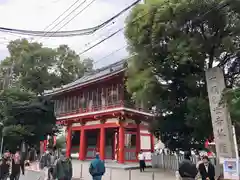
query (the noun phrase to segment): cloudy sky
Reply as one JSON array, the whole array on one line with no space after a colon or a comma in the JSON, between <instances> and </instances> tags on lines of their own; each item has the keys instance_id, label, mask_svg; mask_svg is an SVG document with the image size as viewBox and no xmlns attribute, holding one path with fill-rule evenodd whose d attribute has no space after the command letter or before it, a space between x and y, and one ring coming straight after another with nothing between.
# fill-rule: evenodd
<instances>
[{"instance_id":1,"label":"cloudy sky","mask_svg":"<svg viewBox=\"0 0 240 180\"><path fill-rule=\"evenodd\" d=\"M77 0L4 0L0 0L0 26L9 28L33 30L43 30L57 18L61 14ZM61 31L68 30L74 30L91 27L95 26L103 22L134 2L136 0L95 0L93 4L79 15L67 25L61 29ZM99 40L103 39L115 31L124 26L124 20L129 12L129 11L115 20L114 23L98 31L92 35L86 36L64 37L59 38L35 37L24 37L41 42L46 46L51 47L56 47L61 44L66 44L79 53L98 42ZM83 54L82 56L93 58L95 62L95 67L101 67L117 61L127 56L127 53L124 47L126 46L126 42L124 38L123 31L103 43ZM25 36L14 35L0 32L0 60L7 56L8 52L6 46L10 40L14 40ZM65 20L53 29L51 28L64 18L64 16L58 21L46 30L49 31L56 31L70 19L74 16L93 0L86 0L86 2ZM79 1L65 16L84 1L85 0L79 0Z\"/></svg>"}]
</instances>

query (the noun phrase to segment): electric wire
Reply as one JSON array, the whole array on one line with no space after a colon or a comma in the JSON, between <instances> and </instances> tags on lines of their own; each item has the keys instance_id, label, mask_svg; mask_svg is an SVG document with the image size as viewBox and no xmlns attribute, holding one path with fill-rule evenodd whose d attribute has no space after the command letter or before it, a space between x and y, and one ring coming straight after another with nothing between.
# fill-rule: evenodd
<instances>
[{"instance_id":1,"label":"electric wire","mask_svg":"<svg viewBox=\"0 0 240 180\"><path fill-rule=\"evenodd\" d=\"M105 56L94 62L93 61L93 65L94 65L99 62L105 59L115 53L126 47L126 45L122 47L113 51ZM100 42L103 42L107 40L106 38L102 40L101 41L94 45L94 47L92 46L89 48L85 50L81 53L78 55L80 55L86 52L100 44L102 43ZM202 18L216 8L217 7L213 7L215 8L212 8L202 15L194 19L193 21L198 20L200 19L198 18ZM217 8L219 10L229 5L228 3L224 3L226 4L222 4L218 7ZM120 29L108 36L109 37L108 39L110 38L119 32L123 29L125 28L122 28ZM144 16L148 14L147 12L146 14L145 14L142 16L136 19L138 19L138 20ZM133 21L136 22L136 20Z\"/></svg>"},{"instance_id":2,"label":"electric wire","mask_svg":"<svg viewBox=\"0 0 240 180\"><path fill-rule=\"evenodd\" d=\"M111 38L117 34L122 31L128 26L130 25L128 24L133 24L138 21L150 13L148 12L144 14L133 20L133 21L121 28L111 34L98 42L95 44L86 49L79 53L79 55L81 55L85 53L99 45L107 40ZM208 14L216 8L217 7L213 7L211 8L206 12L198 17L197 17L192 20L192 24L193 23L198 20L200 20L200 18L202 18ZM217 8L217 10L223 9L224 8L229 5L229 4L228 0L227 2L221 3Z\"/></svg>"},{"instance_id":3,"label":"electric wire","mask_svg":"<svg viewBox=\"0 0 240 180\"><path fill-rule=\"evenodd\" d=\"M5 32L16 34L26 35L33 36L43 36L45 33L45 37L68 37L73 36L88 35L93 33L105 26L115 19L121 15L126 11L134 6L139 2L142 0L136 0L136 1L132 3L132 4L125 8L121 11L112 17L100 24L96 26L89 28L77 30L65 31L52 32L48 32L48 34L51 33L51 36L47 35L46 34L47 31L40 31L30 30L16 29L12 28L0 27L0 31ZM55 34L52 34L53 33Z\"/></svg>"},{"instance_id":4,"label":"electric wire","mask_svg":"<svg viewBox=\"0 0 240 180\"><path fill-rule=\"evenodd\" d=\"M59 31L64 27L67 25L79 15L94 3L96 0L92 0L91 2L80 11L75 15L68 21L65 23L59 28L54 32L51 34L50 33L50 37ZM86 1L87 0L83 1L83 3L81 3L78 7L71 12L71 13L75 12L73 11L76 10L83 5L84 2L85 4ZM64 18L63 20L65 20Z\"/></svg>"},{"instance_id":5,"label":"electric wire","mask_svg":"<svg viewBox=\"0 0 240 180\"><path fill-rule=\"evenodd\" d=\"M46 36L47 33L48 33L52 34L49 36L54 35L50 32L53 30L65 20L73 13L82 6L84 5L84 3L88 0L85 0L82 2L75 8L67 15L60 21L52 27L44 36ZM52 32L55 33L61 29L57 29L59 30ZM70 21L72 20L68 21L69 22L65 24L67 25ZM78 15L81 13L76 14ZM79 11L82 12L84 11Z\"/></svg>"},{"instance_id":6,"label":"electric wire","mask_svg":"<svg viewBox=\"0 0 240 180\"><path fill-rule=\"evenodd\" d=\"M51 22L48 26L45 27L43 31L47 30L49 27L50 27L56 22L67 12L76 4L80 1L78 0L77 0L70 6L62 13L53 21L52 20L52 24Z\"/></svg>"},{"instance_id":7,"label":"electric wire","mask_svg":"<svg viewBox=\"0 0 240 180\"><path fill-rule=\"evenodd\" d=\"M109 57L114 54L122 50L128 46L126 45L123 46L113 51L99 59L95 61L94 60L94 65Z\"/></svg>"}]
</instances>

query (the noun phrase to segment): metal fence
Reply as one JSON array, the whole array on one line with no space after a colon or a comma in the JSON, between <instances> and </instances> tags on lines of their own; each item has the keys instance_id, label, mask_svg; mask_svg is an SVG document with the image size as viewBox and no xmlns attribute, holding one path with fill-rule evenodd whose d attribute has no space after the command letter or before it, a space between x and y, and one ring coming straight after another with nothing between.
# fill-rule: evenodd
<instances>
[{"instance_id":1,"label":"metal fence","mask_svg":"<svg viewBox=\"0 0 240 180\"><path fill-rule=\"evenodd\" d=\"M172 154L174 155L168 154L154 154L152 157L152 167L155 168L159 168L168 170L173 171L177 171L179 169L179 165L180 163L184 158L184 156L182 155L178 155ZM198 157L196 156L192 156L191 159L194 164L196 164L198 161ZM215 160L214 158L210 158L210 160L215 166Z\"/></svg>"},{"instance_id":2,"label":"metal fence","mask_svg":"<svg viewBox=\"0 0 240 180\"><path fill-rule=\"evenodd\" d=\"M102 180L157 180L161 179L168 180L175 180L175 178L174 174L172 174L165 172L159 171L155 171L152 169L147 169L145 173L140 173L139 170L132 170L130 169L128 170L116 168L106 168L106 172L102 178ZM77 166L79 167L73 167L73 176L72 180L88 180L92 179L88 169L89 164L84 163L79 165ZM27 170L25 176L21 176L20 180L46 180L47 178L47 170L45 167L45 169L37 171L29 170Z\"/></svg>"}]
</instances>

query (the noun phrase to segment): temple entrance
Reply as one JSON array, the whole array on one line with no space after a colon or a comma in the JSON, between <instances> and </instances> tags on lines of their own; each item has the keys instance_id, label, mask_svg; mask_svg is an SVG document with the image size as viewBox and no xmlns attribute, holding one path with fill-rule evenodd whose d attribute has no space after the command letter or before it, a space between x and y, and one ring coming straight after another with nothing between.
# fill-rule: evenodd
<instances>
[{"instance_id":1,"label":"temple entrance","mask_svg":"<svg viewBox=\"0 0 240 180\"><path fill-rule=\"evenodd\" d=\"M100 140L100 135L99 137L100 131L99 129L92 129L90 130L86 130L86 157L87 159L91 159L95 158L96 154L99 150Z\"/></svg>"},{"instance_id":2,"label":"temple entrance","mask_svg":"<svg viewBox=\"0 0 240 180\"><path fill-rule=\"evenodd\" d=\"M71 156L75 158L78 158L79 151L80 141L80 131L72 131L71 147L70 153L71 151Z\"/></svg>"},{"instance_id":3,"label":"temple entrance","mask_svg":"<svg viewBox=\"0 0 240 180\"><path fill-rule=\"evenodd\" d=\"M125 136L125 160L128 161L136 161L137 156L136 151L136 129L132 129L128 128L130 129L126 129Z\"/></svg>"},{"instance_id":4,"label":"temple entrance","mask_svg":"<svg viewBox=\"0 0 240 180\"><path fill-rule=\"evenodd\" d=\"M87 146L86 157L87 159L91 159L95 157L96 153L100 151L100 129L94 129L92 130L86 130L86 142ZM115 142L115 138L114 133L115 135L115 129L111 128L106 128L105 131L106 135L105 133L105 159L114 159L115 154L114 151L115 150L114 146Z\"/></svg>"},{"instance_id":5,"label":"temple entrance","mask_svg":"<svg viewBox=\"0 0 240 180\"><path fill-rule=\"evenodd\" d=\"M105 150L105 158L108 159L113 159L111 160L115 159L115 145L114 147L115 141L115 133L116 129L111 128L107 128L105 129L106 135L106 139L105 143L106 141Z\"/></svg>"},{"instance_id":6,"label":"temple entrance","mask_svg":"<svg viewBox=\"0 0 240 180\"><path fill-rule=\"evenodd\" d=\"M101 151L100 150L100 139L101 141L100 133L100 129L86 129L85 132L85 148L84 157L87 159L91 159L95 158L97 152ZM118 160L118 128L105 128L105 149L104 153L105 155L105 159L114 160ZM79 154L81 137L81 131L79 130L74 130L76 131L72 131L71 146L70 153L71 151L71 157L75 158L79 158ZM134 145L134 136L131 136L129 143L128 141L126 140L130 138L126 138L125 144L125 147L127 147L125 154L128 160L134 159L129 156L136 154L136 148ZM128 143L127 145L126 143L127 141Z\"/></svg>"}]
</instances>

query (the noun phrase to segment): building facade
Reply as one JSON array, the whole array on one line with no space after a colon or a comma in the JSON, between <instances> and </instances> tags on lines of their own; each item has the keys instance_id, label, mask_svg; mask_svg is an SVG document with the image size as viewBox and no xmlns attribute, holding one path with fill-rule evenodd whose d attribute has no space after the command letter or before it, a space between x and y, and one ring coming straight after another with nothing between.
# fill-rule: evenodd
<instances>
[{"instance_id":1,"label":"building facade","mask_svg":"<svg viewBox=\"0 0 240 180\"><path fill-rule=\"evenodd\" d=\"M95 153L99 151L101 159L109 159L118 161L119 163L123 163L126 161L137 161L137 155L140 150L142 150L150 160L151 154L154 150L154 137L148 130L148 124L153 120L153 115L150 110L147 109L140 105L137 105L132 102L130 97L125 88L125 69L126 61L121 61L100 69L77 80L71 83L55 89L46 91L44 92L45 96L51 96L55 103L55 112L59 126L65 129L66 137L66 148L67 156L76 156L80 160L91 159L95 157Z\"/></svg>"}]
</instances>

